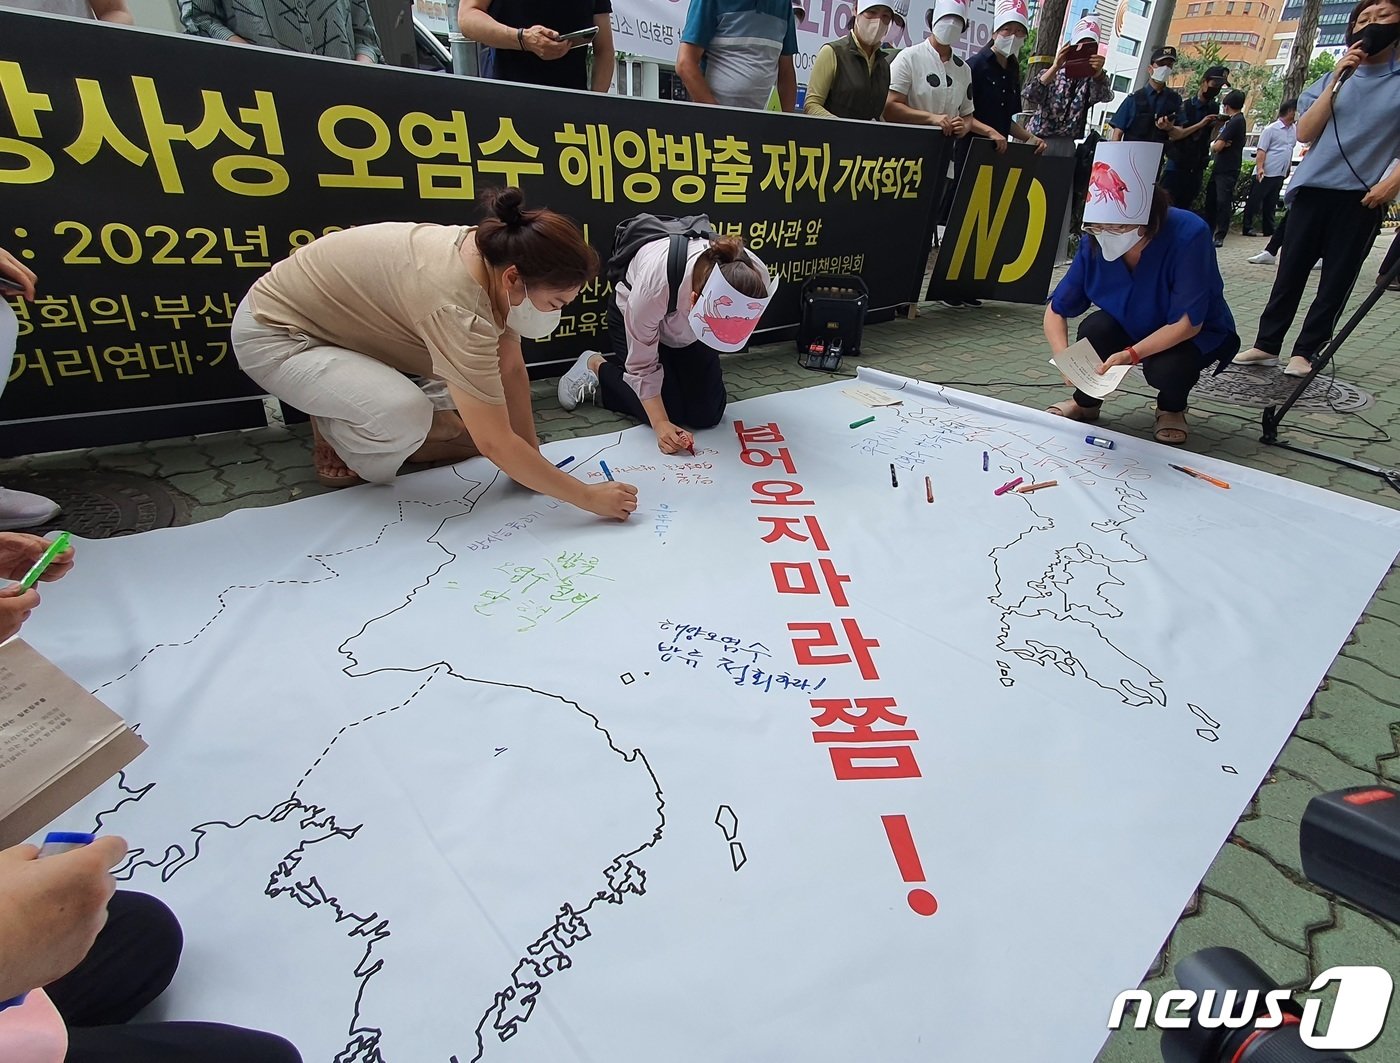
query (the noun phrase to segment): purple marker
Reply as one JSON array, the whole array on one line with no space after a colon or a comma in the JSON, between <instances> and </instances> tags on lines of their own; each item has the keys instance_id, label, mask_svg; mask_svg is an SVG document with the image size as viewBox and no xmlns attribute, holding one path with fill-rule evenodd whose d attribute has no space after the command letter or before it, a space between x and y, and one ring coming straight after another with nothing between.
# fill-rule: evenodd
<instances>
[{"instance_id":1,"label":"purple marker","mask_svg":"<svg viewBox=\"0 0 1400 1063\"><path fill-rule=\"evenodd\" d=\"M982 454L982 467L984 472L989 471L989 454L985 450Z\"/></svg>"},{"instance_id":2,"label":"purple marker","mask_svg":"<svg viewBox=\"0 0 1400 1063\"><path fill-rule=\"evenodd\" d=\"M994 491L994 495L1000 496L1017 487L1023 482L1023 477L1018 477L1003 485Z\"/></svg>"}]
</instances>

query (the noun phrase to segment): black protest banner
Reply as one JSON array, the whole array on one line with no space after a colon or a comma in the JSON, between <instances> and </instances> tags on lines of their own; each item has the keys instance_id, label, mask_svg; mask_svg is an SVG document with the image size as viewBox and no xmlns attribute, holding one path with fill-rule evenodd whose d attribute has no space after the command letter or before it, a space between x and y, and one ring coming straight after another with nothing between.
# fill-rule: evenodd
<instances>
[{"instance_id":1,"label":"black protest banner","mask_svg":"<svg viewBox=\"0 0 1400 1063\"><path fill-rule=\"evenodd\" d=\"M42 300L10 300L20 318L19 346L0 414L13 421L222 401L256 393L229 350L228 321L245 290L278 259L330 230L381 220L472 222L477 192L489 184L519 185L533 205L548 205L575 217L605 256L617 222L636 213L708 213L720 231L740 234L784 281L763 323L766 329L797 324L800 284L818 272L863 273L876 309L916 301L933 196L945 148L931 131L566 92L339 61L0 10L0 188L8 224L0 243L39 273ZM525 345L535 375L557 372L583 349L604 344L606 280L584 291L549 342Z\"/></svg>"},{"instance_id":2,"label":"black protest banner","mask_svg":"<svg viewBox=\"0 0 1400 1063\"><path fill-rule=\"evenodd\" d=\"M928 290L928 299L987 298L1010 302L1039 303L1046 299L1073 178L1074 159L1037 156L1030 147L1012 143L1004 153L997 153L990 140L974 140L962 171Z\"/></svg>"}]
</instances>

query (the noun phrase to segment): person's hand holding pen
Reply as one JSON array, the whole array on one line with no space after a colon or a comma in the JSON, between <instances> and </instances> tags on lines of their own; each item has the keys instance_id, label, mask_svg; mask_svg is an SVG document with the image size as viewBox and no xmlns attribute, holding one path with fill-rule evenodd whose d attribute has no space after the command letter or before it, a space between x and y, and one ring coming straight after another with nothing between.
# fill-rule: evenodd
<instances>
[{"instance_id":1,"label":"person's hand holding pen","mask_svg":"<svg viewBox=\"0 0 1400 1063\"><path fill-rule=\"evenodd\" d=\"M41 601L37 590L22 588L19 583L50 546L49 541L37 536L24 533L0 532L0 583L5 583L0 588L0 640L4 640L16 634ZM67 573L73 565L74 551L70 546L54 558L39 578L45 581L57 580Z\"/></svg>"},{"instance_id":2,"label":"person's hand holding pen","mask_svg":"<svg viewBox=\"0 0 1400 1063\"><path fill-rule=\"evenodd\" d=\"M51 541L36 535L13 532L0 532L0 580L20 581L32 567L51 546ZM49 583L60 579L73 568L75 553L74 548L70 546L55 556L38 578Z\"/></svg>"},{"instance_id":3,"label":"person's hand holding pen","mask_svg":"<svg viewBox=\"0 0 1400 1063\"><path fill-rule=\"evenodd\" d=\"M658 442L658 446L661 452L669 455L693 448L693 437L687 432L667 419L654 426Z\"/></svg>"},{"instance_id":4,"label":"person's hand holding pen","mask_svg":"<svg viewBox=\"0 0 1400 1063\"><path fill-rule=\"evenodd\" d=\"M39 850L28 844L0 850L0 895L6 902L0 906L0 999L7 1000L46 985L68 973L83 960L107 918L107 905L116 887L110 869L120 863L128 852L125 840L116 836L105 836L80 849L38 860Z\"/></svg>"},{"instance_id":5,"label":"person's hand holding pen","mask_svg":"<svg viewBox=\"0 0 1400 1063\"><path fill-rule=\"evenodd\" d=\"M627 520L637 508L638 491L634 485L618 481L609 480L608 482L588 485L583 507L598 516L623 521Z\"/></svg>"}]
</instances>

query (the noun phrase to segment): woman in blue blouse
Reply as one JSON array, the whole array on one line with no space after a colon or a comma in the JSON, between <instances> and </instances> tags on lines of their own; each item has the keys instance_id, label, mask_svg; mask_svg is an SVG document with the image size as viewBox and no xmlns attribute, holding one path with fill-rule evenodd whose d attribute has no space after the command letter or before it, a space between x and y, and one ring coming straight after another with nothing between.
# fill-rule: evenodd
<instances>
[{"instance_id":1,"label":"woman in blue blouse","mask_svg":"<svg viewBox=\"0 0 1400 1063\"><path fill-rule=\"evenodd\" d=\"M1240 341L1225 299L1210 228L1199 216L1170 206L1167 194L1136 175L1156 173L1156 163L1145 159L1128 159L1123 150L1160 149L1160 145L1101 145L1095 159L1084 228L1086 235L1069 270L1052 294L1044 316L1044 333L1055 355L1069 346L1068 319L1097 308L1079 323L1077 337L1090 342L1103 362L1100 372L1117 365L1140 363L1148 384L1158 391L1154 436L1158 442L1179 446L1187 440L1186 408L1189 392L1208 365L1220 373L1239 349ZM1049 407L1050 412L1084 422L1097 421L1103 402L1076 389L1072 397ZM1091 220L1112 217L1129 221ZM1140 183L1135 202L1133 184Z\"/></svg>"}]
</instances>

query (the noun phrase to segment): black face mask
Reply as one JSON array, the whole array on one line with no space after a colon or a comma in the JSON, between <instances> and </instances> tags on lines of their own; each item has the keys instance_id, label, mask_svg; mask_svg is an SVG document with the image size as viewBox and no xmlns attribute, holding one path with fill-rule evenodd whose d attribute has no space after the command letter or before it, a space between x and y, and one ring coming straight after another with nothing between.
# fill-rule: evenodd
<instances>
[{"instance_id":1,"label":"black face mask","mask_svg":"<svg viewBox=\"0 0 1400 1063\"><path fill-rule=\"evenodd\" d=\"M1383 51L1400 40L1400 23L1392 23L1382 24L1372 23L1359 32L1355 30L1348 31L1346 42L1348 49L1360 42L1368 56L1373 56Z\"/></svg>"},{"instance_id":2,"label":"black face mask","mask_svg":"<svg viewBox=\"0 0 1400 1063\"><path fill-rule=\"evenodd\" d=\"M1208 86L1205 90L1205 98L1213 100L1219 96L1222 90L1221 86Z\"/></svg>"}]
</instances>

